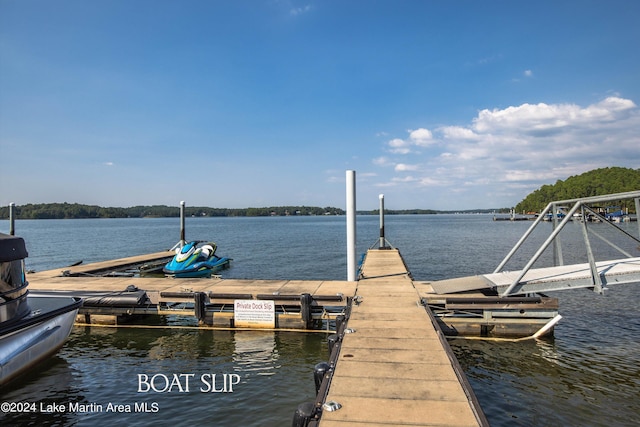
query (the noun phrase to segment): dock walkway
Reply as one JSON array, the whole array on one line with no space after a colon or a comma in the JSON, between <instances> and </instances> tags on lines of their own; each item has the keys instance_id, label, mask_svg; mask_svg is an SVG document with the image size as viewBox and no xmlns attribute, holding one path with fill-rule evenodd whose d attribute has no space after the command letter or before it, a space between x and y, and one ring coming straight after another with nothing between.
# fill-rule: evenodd
<instances>
[{"instance_id":1,"label":"dock walkway","mask_svg":"<svg viewBox=\"0 0 640 427\"><path fill-rule=\"evenodd\" d=\"M398 250L368 250L362 269L350 315L346 326L352 333L345 334L326 398L327 402L335 401L343 407L335 411L323 411L319 426L324 427L339 427L363 425L370 427L399 425L424 426L480 426L488 424L457 361L431 313L419 304L420 296Z\"/></svg>"}]
</instances>

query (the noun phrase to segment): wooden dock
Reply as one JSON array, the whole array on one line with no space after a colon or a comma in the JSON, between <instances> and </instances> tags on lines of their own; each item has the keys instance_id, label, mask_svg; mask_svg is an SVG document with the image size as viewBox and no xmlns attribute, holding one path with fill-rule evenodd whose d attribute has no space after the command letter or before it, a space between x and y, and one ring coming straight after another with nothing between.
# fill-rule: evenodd
<instances>
[{"instance_id":1,"label":"wooden dock","mask_svg":"<svg viewBox=\"0 0 640 427\"><path fill-rule=\"evenodd\" d=\"M420 304L420 291L416 288L398 250L368 250L361 272L356 294L346 326L348 332L343 337L325 401L339 403L340 409L322 412L319 425L323 427L365 426L480 426L488 424L461 369L432 314Z\"/></svg>"},{"instance_id":2,"label":"wooden dock","mask_svg":"<svg viewBox=\"0 0 640 427\"><path fill-rule=\"evenodd\" d=\"M268 280L207 278L179 279L160 277L129 276L123 274L111 275L114 271L119 272L141 265L171 258L175 253L165 251L155 253L28 274L30 292L37 294L71 294L86 298L77 320L81 323L104 323L111 324L124 323L139 315L169 315L196 316L194 301L196 294L204 295L208 316L200 322L209 326L234 328L233 300L244 299L273 301L277 308L275 328L310 329L312 321L332 320L338 314L327 312L324 307L344 308L348 298L355 293L356 282L336 281ZM304 293L310 295L311 319L301 318L301 297ZM124 299L134 300L134 304L125 304L116 301Z\"/></svg>"},{"instance_id":3,"label":"wooden dock","mask_svg":"<svg viewBox=\"0 0 640 427\"><path fill-rule=\"evenodd\" d=\"M235 328L233 305L235 300L272 300L277 308L274 329L316 329L319 324L336 320L356 292L357 281L223 279L215 277L207 279L176 279L136 274L140 266L167 262L175 253L168 251L154 253L27 274L31 292L78 296L85 299L78 321L82 323L100 323L117 324L129 322L139 315L179 315L197 317L200 324L226 328ZM446 336L531 337L558 314L557 299L548 297L522 298L490 296L487 292L491 283L485 275L430 282L412 281L412 285L419 294L418 302L429 307ZM205 305L199 312L194 304L198 296ZM395 309L394 314L397 319L403 318L405 312ZM376 267L369 262L367 269L386 267Z\"/></svg>"},{"instance_id":4,"label":"wooden dock","mask_svg":"<svg viewBox=\"0 0 640 427\"><path fill-rule=\"evenodd\" d=\"M117 319L123 316L158 314L196 315L197 308L177 310L171 308L182 303L193 303L196 294L205 295L210 318L204 323L210 326L233 327L233 312L223 307L233 306L233 299L270 299L281 307L276 327L308 328L303 319L300 295L307 294L311 296L316 319L329 319L319 315L317 309L329 305L340 308L333 318L348 312L348 317L340 326L351 332L342 335L334 353L337 357L323 383L323 392L318 394L316 408L330 402L338 402L341 408L335 411L317 410L308 425L327 427L366 425L370 427L400 425L484 426L488 424L464 375L431 311L424 306L421 298L430 289L427 284L414 282L397 249L368 250L359 281L242 280L234 279L173 279L161 277L133 277L109 274L129 267L170 258L174 253L163 252L29 274L30 290L35 293L86 293L87 297L79 323L94 323L91 319L106 317ZM124 307L112 302L104 306L94 306L89 302L97 292L99 300L136 292L143 294L147 303Z\"/></svg>"}]
</instances>

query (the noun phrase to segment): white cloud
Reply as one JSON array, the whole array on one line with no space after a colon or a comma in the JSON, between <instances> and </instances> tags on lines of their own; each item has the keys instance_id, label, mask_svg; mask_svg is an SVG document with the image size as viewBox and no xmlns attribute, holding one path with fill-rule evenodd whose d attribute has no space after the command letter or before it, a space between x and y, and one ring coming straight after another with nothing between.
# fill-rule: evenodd
<instances>
[{"instance_id":1,"label":"white cloud","mask_svg":"<svg viewBox=\"0 0 640 427\"><path fill-rule=\"evenodd\" d=\"M412 143L419 146L427 146L433 143L433 137L432 132L427 129L423 128L419 128L419 129L411 131L409 137Z\"/></svg>"},{"instance_id":2,"label":"white cloud","mask_svg":"<svg viewBox=\"0 0 640 427\"><path fill-rule=\"evenodd\" d=\"M385 166L389 164L390 162L388 158L383 156L371 160L374 165L383 166Z\"/></svg>"},{"instance_id":3,"label":"white cloud","mask_svg":"<svg viewBox=\"0 0 640 427\"><path fill-rule=\"evenodd\" d=\"M396 138L388 142L389 147L390 147L389 151L393 153L403 154L407 154L411 152L411 143L402 139Z\"/></svg>"},{"instance_id":4,"label":"white cloud","mask_svg":"<svg viewBox=\"0 0 640 427\"><path fill-rule=\"evenodd\" d=\"M470 129L465 128L458 126L447 126L439 129L445 139L467 139L471 140L473 139L477 139L478 135L477 135Z\"/></svg>"},{"instance_id":5,"label":"white cloud","mask_svg":"<svg viewBox=\"0 0 640 427\"><path fill-rule=\"evenodd\" d=\"M418 169L418 166L416 165L412 165L401 163L399 163L395 165L394 169L396 172L405 171L414 171Z\"/></svg>"},{"instance_id":6,"label":"white cloud","mask_svg":"<svg viewBox=\"0 0 640 427\"><path fill-rule=\"evenodd\" d=\"M381 188L393 187L397 185L397 183L392 181L390 182L379 182L374 184L375 187L383 187Z\"/></svg>"},{"instance_id":7,"label":"white cloud","mask_svg":"<svg viewBox=\"0 0 640 427\"><path fill-rule=\"evenodd\" d=\"M444 125L433 130L422 128L410 131L406 139L395 138L388 142L387 151L394 155L373 163L379 166L394 166L393 171L389 168L377 178L410 191L444 191L448 194L458 193L456 197L464 195L470 207L497 207L514 205L539 186L601 167L616 166L640 168L640 108L631 100L615 95L585 107L571 103L559 104L525 104L498 109L483 109L465 125ZM411 162L402 161L407 155L411 155ZM405 172L413 172L412 177L403 176Z\"/></svg>"},{"instance_id":8,"label":"white cloud","mask_svg":"<svg viewBox=\"0 0 640 427\"><path fill-rule=\"evenodd\" d=\"M525 77L533 77L533 73L532 70L525 70L523 74L524 74Z\"/></svg>"},{"instance_id":9,"label":"white cloud","mask_svg":"<svg viewBox=\"0 0 640 427\"><path fill-rule=\"evenodd\" d=\"M425 128L421 128L414 130L409 130L409 137L406 139L395 138L387 142L390 152L396 154L409 154L415 151L413 147L427 147L432 145L437 142L433 139L433 135L431 131Z\"/></svg>"},{"instance_id":10,"label":"white cloud","mask_svg":"<svg viewBox=\"0 0 640 427\"><path fill-rule=\"evenodd\" d=\"M592 126L606 122L623 119L627 114L637 107L632 101L615 97L610 97L596 104L583 108L574 104L550 104L540 103L535 105L525 104L515 107L509 107L503 110L483 110L479 112L478 117L473 120L473 128L476 132L491 133L509 131L515 132L520 131L540 131L563 128L569 126Z\"/></svg>"},{"instance_id":11,"label":"white cloud","mask_svg":"<svg viewBox=\"0 0 640 427\"><path fill-rule=\"evenodd\" d=\"M294 16L300 15L309 12L311 9L311 5L306 5L302 7L298 7L290 9L289 13Z\"/></svg>"},{"instance_id":12,"label":"white cloud","mask_svg":"<svg viewBox=\"0 0 640 427\"><path fill-rule=\"evenodd\" d=\"M435 179L430 177L424 177L419 180L419 185L424 187L429 186L439 186L443 185L444 182Z\"/></svg>"},{"instance_id":13,"label":"white cloud","mask_svg":"<svg viewBox=\"0 0 640 427\"><path fill-rule=\"evenodd\" d=\"M405 177L395 177L391 180L395 183L399 183L414 182L417 180L415 177L411 176L407 176Z\"/></svg>"}]
</instances>

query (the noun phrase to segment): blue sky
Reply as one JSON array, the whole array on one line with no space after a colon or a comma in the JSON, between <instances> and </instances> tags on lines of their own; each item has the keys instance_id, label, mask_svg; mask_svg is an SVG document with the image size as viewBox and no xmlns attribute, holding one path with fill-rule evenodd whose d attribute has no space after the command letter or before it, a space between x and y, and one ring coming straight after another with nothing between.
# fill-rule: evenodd
<instances>
[{"instance_id":1,"label":"blue sky","mask_svg":"<svg viewBox=\"0 0 640 427\"><path fill-rule=\"evenodd\" d=\"M0 0L0 204L72 202L112 206L163 204L236 208L280 205L345 206L345 170L356 170L358 209L375 209L383 192L387 209L463 209L513 206L536 188L595 168L613 166L640 168L640 1L351 1L347 0L141 1Z\"/></svg>"}]
</instances>

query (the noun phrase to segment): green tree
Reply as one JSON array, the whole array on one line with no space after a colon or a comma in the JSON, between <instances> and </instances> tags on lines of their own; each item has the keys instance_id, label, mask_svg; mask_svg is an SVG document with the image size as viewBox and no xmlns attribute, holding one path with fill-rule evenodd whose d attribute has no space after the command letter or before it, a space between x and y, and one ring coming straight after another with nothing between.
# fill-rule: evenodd
<instances>
[{"instance_id":1,"label":"green tree","mask_svg":"<svg viewBox=\"0 0 640 427\"><path fill-rule=\"evenodd\" d=\"M540 212L549 202L633 191L640 191L640 169L634 169L618 167L608 167L594 170L575 176L571 176L564 181L559 180L553 185L543 185L538 189L531 193L523 200L515 206L517 212ZM622 208L628 208L631 213L635 211L634 201L629 200L619 202Z\"/></svg>"}]
</instances>

